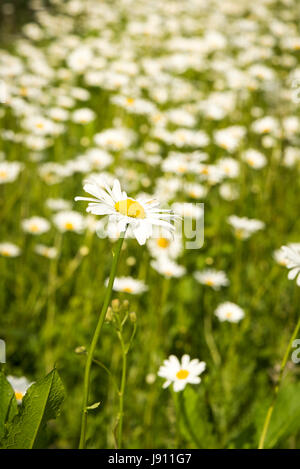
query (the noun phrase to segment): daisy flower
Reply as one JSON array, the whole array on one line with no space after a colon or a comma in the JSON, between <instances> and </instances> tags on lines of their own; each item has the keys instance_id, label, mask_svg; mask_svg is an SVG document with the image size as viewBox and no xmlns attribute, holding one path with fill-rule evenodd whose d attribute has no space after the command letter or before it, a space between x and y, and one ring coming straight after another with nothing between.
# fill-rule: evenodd
<instances>
[{"instance_id":1,"label":"daisy flower","mask_svg":"<svg viewBox=\"0 0 300 469\"><path fill-rule=\"evenodd\" d=\"M244 316L245 314L243 310L237 305L235 303L229 302L224 302L218 306L215 312L215 314L221 322L227 321L235 323L239 322Z\"/></svg>"},{"instance_id":2,"label":"daisy flower","mask_svg":"<svg viewBox=\"0 0 300 469\"><path fill-rule=\"evenodd\" d=\"M29 380L25 377L20 377L20 378L11 375L7 376L7 380L11 385L15 393L15 396L18 404L21 404L22 400L28 389L33 383L28 381Z\"/></svg>"},{"instance_id":3,"label":"daisy flower","mask_svg":"<svg viewBox=\"0 0 300 469\"><path fill-rule=\"evenodd\" d=\"M139 294L144 292L147 291L148 287L142 281L134 279L131 277L116 277L114 281L113 288L116 291L128 293L133 294ZM108 283L108 278L106 281L106 286Z\"/></svg>"},{"instance_id":4,"label":"daisy flower","mask_svg":"<svg viewBox=\"0 0 300 469\"><path fill-rule=\"evenodd\" d=\"M42 234L46 232L50 229L50 223L44 218L35 216L28 219L23 220L22 223L22 227L24 231L32 234L37 235Z\"/></svg>"},{"instance_id":5,"label":"daisy flower","mask_svg":"<svg viewBox=\"0 0 300 469\"><path fill-rule=\"evenodd\" d=\"M57 257L57 249L54 247L49 247L45 245L41 244L37 244L34 249L35 252L40 255L44 257L46 257L50 259L53 259Z\"/></svg>"},{"instance_id":6,"label":"daisy flower","mask_svg":"<svg viewBox=\"0 0 300 469\"><path fill-rule=\"evenodd\" d=\"M290 270L288 275L288 279L291 280L296 279L296 282L299 287L300 285L300 252L294 248L286 246L282 246L281 250L284 254L286 258L286 263L287 261L286 267Z\"/></svg>"},{"instance_id":7,"label":"daisy flower","mask_svg":"<svg viewBox=\"0 0 300 469\"><path fill-rule=\"evenodd\" d=\"M197 359L190 360L190 356L186 354L181 357L181 363L176 356L170 355L168 359L164 361L162 366L159 368L158 375L159 376L166 379L165 383L163 384L163 388L167 388L173 382L173 388L175 392L182 391L188 383L194 384L198 384L201 382L201 378L198 376L205 370L206 366L205 362L201 362Z\"/></svg>"},{"instance_id":8,"label":"daisy flower","mask_svg":"<svg viewBox=\"0 0 300 469\"><path fill-rule=\"evenodd\" d=\"M128 197L125 191L122 191L119 181L115 179L111 189L103 178L100 185L93 181L87 181L84 186L84 190L93 196L93 198L80 197L76 197L75 200L83 200L89 202L87 212L97 215L108 215L110 219L118 224L118 228L120 232L124 232L129 225L132 230L132 233L140 245L145 244L146 240L152 236L154 226L160 226L169 231L175 230L175 227L169 222L177 217L169 210L162 210L159 206L159 202L153 199L146 200L141 198L135 199Z\"/></svg>"},{"instance_id":9,"label":"daisy flower","mask_svg":"<svg viewBox=\"0 0 300 469\"><path fill-rule=\"evenodd\" d=\"M213 269L208 269L206 270L200 271L196 271L194 274L195 279L200 283L211 287L215 290L219 290L221 288L219 287L227 286L229 285L229 281L224 271L217 271Z\"/></svg>"},{"instance_id":10,"label":"daisy flower","mask_svg":"<svg viewBox=\"0 0 300 469\"><path fill-rule=\"evenodd\" d=\"M228 222L233 228L235 236L239 239L248 239L251 235L265 227L265 223L259 220L254 219L250 219L246 217L240 217L233 215L228 217Z\"/></svg>"},{"instance_id":11,"label":"daisy flower","mask_svg":"<svg viewBox=\"0 0 300 469\"><path fill-rule=\"evenodd\" d=\"M8 242L2 242L4 243L0 243L0 255L7 257L16 257L20 255L21 251L19 247L12 243Z\"/></svg>"},{"instance_id":12,"label":"daisy flower","mask_svg":"<svg viewBox=\"0 0 300 469\"><path fill-rule=\"evenodd\" d=\"M22 163L16 162L10 162L2 161L4 162L0 162L0 184L11 182L15 181L23 167Z\"/></svg>"},{"instance_id":13,"label":"daisy flower","mask_svg":"<svg viewBox=\"0 0 300 469\"><path fill-rule=\"evenodd\" d=\"M73 211L61 211L54 215L53 220L54 223L61 232L72 231L76 233L81 233L84 229L86 225L85 219L80 213Z\"/></svg>"},{"instance_id":14,"label":"daisy flower","mask_svg":"<svg viewBox=\"0 0 300 469\"><path fill-rule=\"evenodd\" d=\"M151 262L151 267L155 270L160 274L168 278L173 277L179 278L180 277L184 275L186 271L185 267L182 266L171 260L166 257L160 257L160 258Z\"/></svg>"}]
</instances>

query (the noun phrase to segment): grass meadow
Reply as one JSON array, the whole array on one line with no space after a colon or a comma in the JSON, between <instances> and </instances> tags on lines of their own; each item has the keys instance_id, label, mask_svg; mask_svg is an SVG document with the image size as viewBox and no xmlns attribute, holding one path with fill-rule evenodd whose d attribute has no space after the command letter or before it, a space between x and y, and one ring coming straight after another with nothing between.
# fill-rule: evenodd
<instances>
[{"instance_id":1,"label":"grass meadow","mask_svg":"<svg viewBox=\"0 0 300 469\"><path fill-rule=\"evenodd\" d=\"M300 365L297 353L300 289L296 282L300 267L299 171L300 167L299 101L300 71L299 3L295 0L214 1L142 1L29 1L25 7L12 1L2 4L0 64L0 315L0 338L6 343L6 363L2 363L0 437L4 446L72 449L85 446L89 448L272 448L300 449ZM185 236L166 225L157 233L151 226L168 215L150 214L144 199L157 200L166 214L181 216L176 227L187 224L205 241L189 250ZM40 399L45 376L53 376L38 439L14 441L11 435L20 428L25 436L34 433L26 416ZM101 202L97 210L83 201L74 201L75 196L90 196L89 180ZM91 343L105 297L108 301L93 354ZM119 262L111 297L108 282L116 258ZM85 370L89 359L92 367L86 373L87 406L83 406ZM127 194L119 201L116 179ZM119 240L123 224L127 230L121 247ZM87 427L81 429L87 414Z\"/></svg>"}]
</instances>

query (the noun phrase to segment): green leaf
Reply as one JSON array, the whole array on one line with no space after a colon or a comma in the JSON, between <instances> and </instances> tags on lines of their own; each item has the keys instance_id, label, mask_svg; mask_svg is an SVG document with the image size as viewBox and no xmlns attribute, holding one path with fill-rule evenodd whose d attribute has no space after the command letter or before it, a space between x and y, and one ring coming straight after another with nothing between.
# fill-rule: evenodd
<instances>
[{"instance_id":1,"label":"green leaf","mask_svg":"<svg viewBox=\"0 0 300 469\"><path fill-rule=\"evenodd\" d=\"M0 440L4 437L6 424L17 414L17 402L15 396L14 390L10 384L7 380L4 374L1 371L0 376Z\"/></svg>"},{"instance_id":2,"label":"green leaf","mask_svg":"<svg viewBox=\"0 0 300 469\"><path fill-rule=\"evenodd\" d=\"M64 396L64 389L61 381L58 372L54 369L44 378L33 384L28 390L24 398L20 409L20 413L9 423L7 435L3 439L1 443L1 448L14 449L30 449L36 447L48 420L56 418L59 412Z\"/></svg>"},{"instance_id":3,"label":"green leaf","mask_svg":"<svg viewBox=\"0 0 300 469\"><path fill-rule=\"evenodd\" d=\"M270 423L265 442L265 448L268 449L276 447L282 442L284 442L289 436L297 434L300 429L300 403L299 399L300 389L300 383L284 383L279 391ZM258 421L258 429L257 440L258 440L261 432L268 407L267 403L263 403L266 404L260 409Z\"/></svg>"}]
</instances>

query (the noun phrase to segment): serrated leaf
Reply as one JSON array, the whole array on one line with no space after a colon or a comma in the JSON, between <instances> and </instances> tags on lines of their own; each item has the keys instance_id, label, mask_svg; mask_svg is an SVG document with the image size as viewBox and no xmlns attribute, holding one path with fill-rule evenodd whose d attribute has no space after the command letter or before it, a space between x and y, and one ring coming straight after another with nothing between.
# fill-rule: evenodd
<instances>
[{"instance_id":1,"label":"serrated leaf","mask_svg":"<svg viewBox=\"0 0 300 469\"><path fill-rule=\"evenodd\" d=\"M24 398L19 412L9 424L7 434L1 442L1 447L9 449L30 449L36 447L42 432L48 420L57 418L64 396L64 389L61 381L58 372L54 369L44 378L33 384L28 390Z\"/></svg>"},{"instance_id":2,"label":"serrated leaf","mask_svg":"<svg viewBox=\"0 0 300 469\"><path fill-rule=\"evenodd\" d=\"M8 422L12 420L12 419L17 413L17 402L15 396L14 390L10 384L7 380L4 374L1 371L0 376L0 440L4 437L5 431L5 427Z\"/></svg>"}]
</instances>

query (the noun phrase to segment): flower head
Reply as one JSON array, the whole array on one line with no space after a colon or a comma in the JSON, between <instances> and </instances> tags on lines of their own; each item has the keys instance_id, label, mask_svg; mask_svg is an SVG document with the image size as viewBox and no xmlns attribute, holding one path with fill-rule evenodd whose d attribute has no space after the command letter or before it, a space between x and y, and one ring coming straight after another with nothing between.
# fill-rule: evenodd
<instances>
[{"instance_id":1,"label":"flower head","mask_svg":"<svg viewBox=\"0 0 300 469\"><path fill-rule=\"evenodd\" d=\"M300 286L300 252L294 248L293 247L283 246L281 249L285 256L286 260L286 267L290 270L288 274L288 279L292 280L295 279L298 286Z\"/></svg>"},{"instance_id":2,"label":"flower head","mask_svg":"<svg viewBox=\"0 0 300 469\"><path fill-rule=\"evenodd\" d=\"M162 210L159 206L159 202L153 199L148 200L140 198L135 199L128 197L125 191L122 191L119 181L115 179L111 189L103 178L101 185L94 181L87 181L84 186L84 190L93 196L93 198L81 197L76 197L75 200L83 200L89 202L87 212L97 215L108 215L111 221L116 222L120 233L126 231L127 226L130 226L134 236L141 245L145 244L146 240L152 236L154 226L159 226L164 228L169 231L176 229L169 222L177 217L169 210Z\"/></svg>"},{"instance_id":3,"label":"flower head","mask_svg":"<svg viewBox=\"0 0 300 469\"><path fill-rule=\"evenodd\" d=\"M235 323L239 322L244 316L245 314L243 310L237 305L235 303L229 302L224 302L218 306L215 312L215 314L221 322L227 321Z\"/></svg>"},{"instance_id":4,"label":"flower head","mask_svg":"<svg viewBox=\"0 0 300 469\"><path fill-rule=\"evenodd\" d=\"M202 379L198 376L205 370L206 366L205 362L201 362L197 359L190 360L190 356L185 354L181 357L181 363L176 356L170 355L168 359L164 361L158 372L158 376L165 378L166 382L163 384L163 388L167 388L173 382L173 388L175 392L182 391L188 383L195 384L199 384Z\"/></svg>"}]
</instances>

